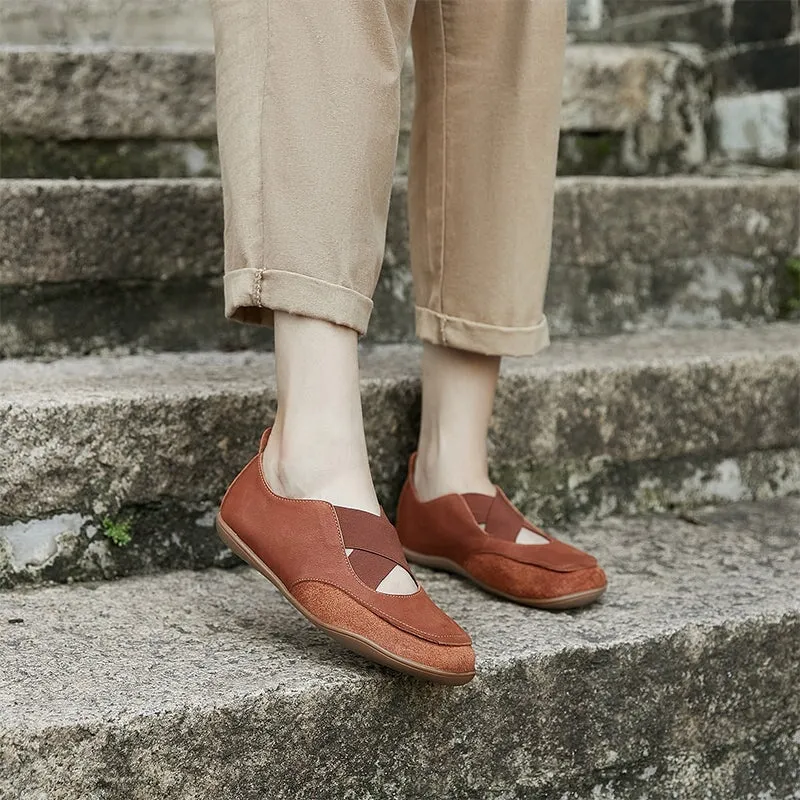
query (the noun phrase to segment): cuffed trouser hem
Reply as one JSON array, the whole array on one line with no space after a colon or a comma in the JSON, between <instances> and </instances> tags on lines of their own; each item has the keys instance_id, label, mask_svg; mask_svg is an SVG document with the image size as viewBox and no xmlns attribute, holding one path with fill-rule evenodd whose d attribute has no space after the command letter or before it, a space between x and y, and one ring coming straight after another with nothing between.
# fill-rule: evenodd
<instances>
[{"instance_id":1,"label":"cuffed trouser hem","mask_svg":"<svg viewBox=\"0 0 800 800\"><path fill-rule=\"evenodd\" d=\"M350 288L298 273L279 270L242 268L227 272L224 277L225 311L227 317L244 323L273 326L273 311L281 311L324 320L354 329L360 334L365 334L373 305L370 298Z\"/></svg>"},{"instance_id":2,"label":"cuffed trouser hem","mask_svg":"<svg viewBox=\"0 0 800 800\"><path fill-rule=\"evenodd\" d=\"M549 345L549 328L545 316L536 326L526 327L505 327L486 324L450 316L416 305L415 310L417 336L421 339L435 344L490 355L528 356L536 353Z\"/></svg>"}]
</instances>

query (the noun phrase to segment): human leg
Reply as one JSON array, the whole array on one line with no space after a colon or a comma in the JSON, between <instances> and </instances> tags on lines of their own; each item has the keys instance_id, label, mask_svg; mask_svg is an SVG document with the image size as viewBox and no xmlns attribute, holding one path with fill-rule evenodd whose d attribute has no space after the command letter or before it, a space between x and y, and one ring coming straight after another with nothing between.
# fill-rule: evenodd
<instances>
[{"instance_id":1,"label":"human leg","mask_svg":"<svg viewBox=\"0 0 800 800\"><path fill-rule=\"evenodd\" d=\"M422 417L419 446L401 496L397 524L403 545L415 560L466 574L483 586L512 599L546 607L571 607L595 600L605 586L605 576L592 557L558 542L525 519L489 479L486 441L501 355L532 355L549 343L543 304L549 261L566 19L564 0L504 0L494 3L472 3L461 0L432 0L418 3L413 28L417 92L410 164L409 210L418 335L424 340Z\"/></svg>"},{"instance_id":2,"label":"human leg","mask_svg":"<svg viewBox=\"0 0 800 800\"><path fill-rule=\"evenodd\" d=\"M222 502L216 526L225 541L268 579L312 622L358 653L393 667L446 683L464 683L475 673L469 637L431 601L410 575L393 527L380 512L369 474L360 405L356 337L366 329L382 257L398 132L400 72L414 0L213 0L217 64L218 128L225 210L225 294L227 315L241 322L274 325L278 406L274 428L264 433L259 451L232 483Z\"/></svg>"}]
</instances>

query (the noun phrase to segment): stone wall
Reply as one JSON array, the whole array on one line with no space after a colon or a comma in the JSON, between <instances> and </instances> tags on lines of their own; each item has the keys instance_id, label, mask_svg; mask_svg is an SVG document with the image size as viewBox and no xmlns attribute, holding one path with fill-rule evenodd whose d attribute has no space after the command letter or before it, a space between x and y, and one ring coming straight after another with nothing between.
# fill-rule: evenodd
<instances>
[{"instance_id":1,"label":"stone wall","mask_svg":"<svg viewBox=\"0 0 800 800\"><path fill-rule=\"evenodd\" d=\"M569 0L571 33L576 40L623 43L668 42L701 49L713 79L715 98L711 138L714 154L722 159L780 166L800 166L800 0Z\"/></svg>"},{"instance_id":2,"label":"stone wall","mask_svg":"<svg viewBox=\"0 0 800 800\"><path fill-rule=\"evenodd\" d=\"M559 170L562 175L607 174L669 174L704 170L709 162L742 162L774 166L800 166L800 0L569 0L571 38L578 43L610 43L627 47L573 48L582 69L567 77L565 119L560 143ZM208 0L0 0L0 61L3 47L49 45L166 48L212 48L212 32ZM2 177L130 177L216 174L216 156L212 140L173 142L136 140L61 142L39 130L9 140L11 125L0 126L0 147L3 151ZM593 112L601 104L629 116L626 126L606 124ZM406 160L408 117L406 108L401 136L399 166L402 172ZM133 85L147 78L137 70L127 72ZM404 78L407 99L411 80L410 58ZM75 95L75 104L90 107L93 100ZM569 94L576 82L588 91ZM575 125L576 118L591 117L590 123ZM7 120L14 116L1 101ZM114 69L100 70L107 78ZM3 68L0 62L0 95Z\"/></svg>"}]
</instances>

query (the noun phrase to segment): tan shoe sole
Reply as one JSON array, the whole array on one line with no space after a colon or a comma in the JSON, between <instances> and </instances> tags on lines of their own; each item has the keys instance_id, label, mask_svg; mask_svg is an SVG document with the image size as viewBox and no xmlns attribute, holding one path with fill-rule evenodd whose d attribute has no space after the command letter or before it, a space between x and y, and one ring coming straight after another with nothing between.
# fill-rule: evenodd
<instances>
[{"instance_id":1,"label":"tan shoe sole","mask_svg":"<svg viewBox=\"0 0 800 800\"><path fill-rule=\"evenodd\" d=\"M446 558L426 555L404 548L407 559L412 562L429 567L450 572L461 576L469 580L487 592L526 606L550 610L563 610L581 607L593 603L604 593L607 587L605 585L599 588L553 598L534 599L514 596L489 586L478 580L456 563Z\"/></svg>"},{"instance_id":2,"label":"tan shoe sole","mask_svg":"<svg viewBox=\"0 0 800 800\"><path fill-rule=\"evenodd\" d=\"M376 643L356 633L328 625L314 615L295 599L281 581L270 569L217 514L216 521L216 529L220 538L238 556L253 567L273 584L292 606L315 626L323 631L345 647L372 661L425 680L451 685L464 685L475 677L475 671L465 673L444 671L406 659L387 650Z\"/></svg>"}]
</instances>

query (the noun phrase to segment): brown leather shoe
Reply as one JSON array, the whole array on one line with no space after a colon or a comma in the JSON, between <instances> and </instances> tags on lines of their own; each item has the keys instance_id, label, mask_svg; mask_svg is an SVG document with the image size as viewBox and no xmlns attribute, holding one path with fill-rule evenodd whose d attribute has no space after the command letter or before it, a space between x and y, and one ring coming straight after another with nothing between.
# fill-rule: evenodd
<instances>
[{"instance_id":1,"label":"brown leather shoe","mask_svg":"<svg viewBox=\"0 0 800 800\"><path fill-rule=\"evenodd\" d=\"M494 497L481 494L451 494L426 502L420 500L413 483L415 454L411 454L409 472L399 500L396 525L400 539L409 561L463 575L487 591L522 604L549 609L564 609L587 605L601 596L606 588L606 576L594 557L560 541L531 524L512 504L498 486ZM539 544L520 544L515 540L522 527L547 540Z\"/></svg>"},{"instance_id":2,"label":"brown leather shoe","mask_svg":"<svg viewBox=\"0 0 800 800\"><path fill-rule=\"evenodd\" d=\"M217 519L217 532L230 548L272 582L300 613L343 645L369 659L418 677L447 684L463 684L474 678L474 654L469 636L428 597L421 587L411 595L386 594L375 590L382 580L396 565L409 569L395 530L383 512L380 516L318 500L292 499L276 495L269 487L262 472L262 455L271 429L262 435L259 451L230 485L223 499Z\"/></svg>"}]
</instances>

